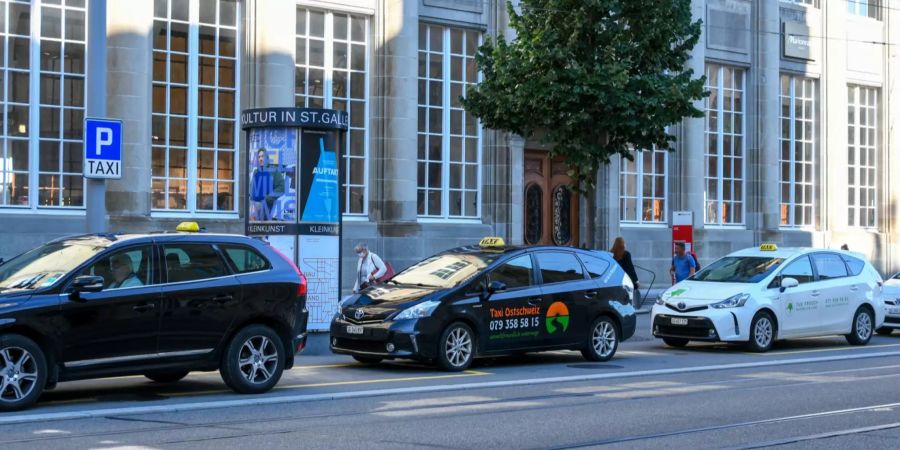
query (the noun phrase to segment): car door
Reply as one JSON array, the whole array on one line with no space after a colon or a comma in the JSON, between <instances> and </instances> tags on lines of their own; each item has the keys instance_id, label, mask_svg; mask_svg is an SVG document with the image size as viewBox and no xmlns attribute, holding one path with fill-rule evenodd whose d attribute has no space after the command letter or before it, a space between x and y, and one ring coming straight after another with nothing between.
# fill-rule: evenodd
<instances>
[{"instance_id":1,"label":"car door","mask_svg":"<svg viewBox=\"0 0 900 450\"><path fill-rule=\"evenodd\" d=\"M162 292L162 310L159 347L161 353L182 355L201 354L211 351L217 347L231 325L241 302L241 286L237 279L231 274L223 257L214 244L201 242L174 242L161 244L165 277Z\"/></svg>"},{"instance_id":2,"label":"car door","mask_svg":"<svg viewBox=\"0 0 900 450\"><path fill-rule=\"evenodd\" d=\"M597 285L586 277L582 264L573 252L560 250L558 251L544 251L535 253L541 280L541 290L544 301L545 323L541 330L543 344L548 346L580 343L585 339L588 325L588 301L597 296Z\"/></svg>"},{"instance_id":3,"label":"car door","mask_svg":"<svg viewBox=\"0 0 900 450\"><path fill-rule=\"evenodd\" d=\"M859 293L859 286L854 286L850 278L844 260L837 253L823 252L811 254L811 256L818 278L818 290L820 294L820 323L821 329L817 330L823 333L841 332L848 332L855 310L851 303L859 304L851 301L851 296ZM858 292L852 292L852 288Z\"/></svg>"},{"instance_id":4,"label":"car door","mask_svg":"<svg viewBox=\"0 0 900 450\"><path fill-rule=\"evenodd\" d=\"M508 351L536 347L542 325L542 308L543 300L540 287L537 282L533 261L530 254L523 254L507 261L489 272L486 277L486 285L498 281L506 284L506 290L494 293L490 296L481 309L484 328L487 332L487 338L484 347L486 351Z\"/></svg>"},{"instance_id":5,"label":"car door","mask_svg":"<svg viewBox=\"0 0 900 450\"><path fill-rule=\"evenodd\" d=\"M779 330L779 337L788 337L808 334L819 328L819 305L821 294L818 289L812 264L808 255L804 255L787 264L778 277L776 284L780 287L780 280L787 278L793 278L800 282L798 286L786 289L778 295L777 303Z\"/></svg>"},{"instance_id":6,"label":"car door","mask_svg":"<svg viewBox=\"0 0 900 450\"><path fill-rule=\"evenodd\" d=\"M107 254L103 254L76 275L102 276L104 280L104 289L98 292L82 292L76 296L66 293L60 307L62 329L60 337L63 362L67 368L89 367L100 364L121 362L144 358L155 358L158 347L157 334L159 330L161 291L155 269L153 246L148 244L111 251Z\"/></svg>"}]
</instances>

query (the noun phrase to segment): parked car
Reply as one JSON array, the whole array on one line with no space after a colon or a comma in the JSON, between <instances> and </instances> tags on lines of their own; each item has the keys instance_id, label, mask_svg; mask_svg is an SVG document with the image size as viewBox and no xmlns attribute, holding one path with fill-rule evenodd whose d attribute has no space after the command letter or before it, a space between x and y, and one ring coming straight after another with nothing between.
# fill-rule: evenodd
<instances>
[{"instance_id":1,"label":"parked car","mask_svg":"<svg viewBox=\"0 0 900 450\"><path fill-rule=\"evenodd\" d=\"M896 273L885 281L882 294L886 315L885 320L882 326L875 331L883 335L891 335L895 329L900 329L900 273Z\"/></svg>"}]
</instances>

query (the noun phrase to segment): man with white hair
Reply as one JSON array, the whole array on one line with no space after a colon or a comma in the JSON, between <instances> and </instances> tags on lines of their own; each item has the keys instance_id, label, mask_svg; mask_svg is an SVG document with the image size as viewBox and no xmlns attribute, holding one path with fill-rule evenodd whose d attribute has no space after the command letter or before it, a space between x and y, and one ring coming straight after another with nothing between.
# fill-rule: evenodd
<instances>
[{"instance_id":1,"label":"man with white hair","mask_svg":"<svg viewBox=\"0 0 900 450\"><path fill-rule=\"evenodd\" d=\"M353 292L356 293L370 286L376 280L384 276L387 271L385 264L377 254L370 252L365 243L358 243L354 250L359 258L357 268L357 274Z\"/></svg>"}]
</instances>

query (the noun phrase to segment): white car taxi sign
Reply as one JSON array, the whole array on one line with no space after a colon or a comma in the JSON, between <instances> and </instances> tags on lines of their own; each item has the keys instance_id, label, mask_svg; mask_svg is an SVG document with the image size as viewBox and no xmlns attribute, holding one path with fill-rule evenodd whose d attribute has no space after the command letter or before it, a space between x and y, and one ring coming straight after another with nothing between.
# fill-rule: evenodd
<instances>
[{"instance_id":1,"label":"white car taxi sign","mask_svg":"<svg viewBox=\"0 0 900 450\"><path fill-rule=\"evenodd\" d=\"M844 335L851 344L862 345L867 343L876 329L884 326L885 310L882 304L881 276L861 254L838 250L807 248L780 248L770 242L757 247L735 252L713 262L691 277L678 283L659 296L651 312L652 333L671 346L681 347L693 340L706 341L745 342L752 351L767 351L776 340L831 335Z\"/></svg>"}]
</instances>

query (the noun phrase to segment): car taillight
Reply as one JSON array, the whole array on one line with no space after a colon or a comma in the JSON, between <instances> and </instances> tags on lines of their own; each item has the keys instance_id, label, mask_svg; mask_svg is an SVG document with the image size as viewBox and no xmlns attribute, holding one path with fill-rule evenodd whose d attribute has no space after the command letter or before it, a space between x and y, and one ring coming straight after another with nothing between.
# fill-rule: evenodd
<instances>
[{"instance_id":1,"label":"car taillight","mask_svg":"<svg viewBox=\"0 0 900 450\"><path fill-rule=\"evenodd\" d=\"M306 295L308 290L308 280L302 272L296 265L291 258L281 252L276 248L272 246L271 248L286 262L290 265L299 277L300 281L297 292L297 296Z\"/></svg>"}]
</instances>

